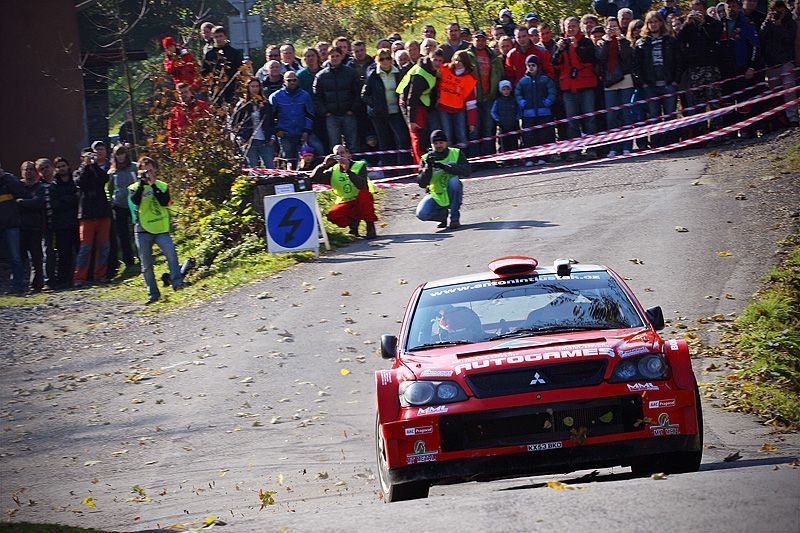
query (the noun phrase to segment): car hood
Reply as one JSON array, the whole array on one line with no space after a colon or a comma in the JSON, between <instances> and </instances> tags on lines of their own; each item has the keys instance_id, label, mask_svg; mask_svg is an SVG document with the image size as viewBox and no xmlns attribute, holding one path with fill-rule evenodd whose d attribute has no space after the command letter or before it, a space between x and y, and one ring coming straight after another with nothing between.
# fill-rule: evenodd
<instances>
[{"instance_id":1,"label":"car hood","mask_svg":"<svg viewBox=\"0 0 800 533\"><path fill-rule=\"evenodd\" d=\"M640 354L661 351L662 339L652 330L637 329L605 330L534 336L431 349L404 354L401 359L404 365L419 379L447 378L485 371L516 367L533 366L573 360L598 359L620 359Z\"/></svg>"}]
</instances>

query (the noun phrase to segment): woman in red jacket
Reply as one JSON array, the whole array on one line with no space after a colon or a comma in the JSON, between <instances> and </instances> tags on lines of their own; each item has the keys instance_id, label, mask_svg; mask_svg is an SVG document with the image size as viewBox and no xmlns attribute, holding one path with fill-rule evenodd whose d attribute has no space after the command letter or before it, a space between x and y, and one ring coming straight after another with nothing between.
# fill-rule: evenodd
<instances>
[{"instance_id":1,"label":"woman in red jacket","mask_svg":"<svg viewBox=\"0 0 800 533\"><path fill-rule=\"evenodd\" d=\"M476 90L477 82L471 57L465 49L454 54L450 63L440 67L438 84L439 98L436 108L442 125L442 129L449 140L456 145L467 143L467 128L470 135L474 134L477 126L477 95Z\"/></svg>"},{"instance_id":2,"label":"woman in red jacket","mask_svg":"<svg viewBox=\"0 0 800 533\"><path fill-rule=\"evenodd\" d=\"M177 47L174 38L169 36L162 39L162 45L165 50L165 55L163 61L163 65L165 70L172 78L176 86L180 83L184 83L190 87L192 91L197 91L200 87L200 80L194 56L189 50Z\"/></svg>"},{"instance_id":3,"label":"woman in red jacket","mask_svg":"<svg viewBox=\"0 0 800 533\"><path fill-rule=\"evenodd\" d=\"M581 34L579 20L574 17L568 17L564 22L566 34L558 43L552 58L553 65L557 68L559 75L559 86L562 91L566 115L570 117L595 111L595 89L599 82L594 70L595 56L595 47L591 40ZM596 132L595 117L589 117L579 120L573 120L569 122L568 131L568 138L576 138L581 136L581 128L584 134L592 134ZM577 157L577 153L570 153L567 158L573 160ZM595 156L595 150L589 149L586 153L591 156Z\"/></svg>"}]
</instances>

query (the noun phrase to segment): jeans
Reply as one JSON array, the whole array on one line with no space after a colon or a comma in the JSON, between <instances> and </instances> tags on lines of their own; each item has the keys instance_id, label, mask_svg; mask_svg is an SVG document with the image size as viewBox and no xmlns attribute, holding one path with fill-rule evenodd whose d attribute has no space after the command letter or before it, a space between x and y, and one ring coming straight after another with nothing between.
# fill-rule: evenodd
<instances>
[{"instance_id":1,"label":"jeans","mask_svg":"<svg viewBox=\"0 0 800 533\"><path fill-rule=\"evenodd\" d=\"M262 140L252 139L250 146L245 155L249 166L252 167L259 167L259 159L263 164L263 168L274 168L274 142L269 142Z\"/></svg>"},{"instance_id":2,"label":"jeans","mask_svg":"<svg viewBox=\"0 0 800 533\"><path fill-rule=\"evenodd\" d=\"M154 271L153 244L157 245L166 258L170 274L170 280L173 288L177 288L183 281L176 250L173 242L169 233L153 234L146 232L135 232L135 239L138 248L142 274L148 290L148 294L151 299L155 299L160 297L160 293Z\"/></svg>"},{"instance_id":3,"label":"jeans","mask_svg":"<svg viewBox=\"0 0 800 533\"><path fill-rule=\"evenodd\" d=\"M401 150L410 148L410 140L408 128L401 114L397 113L381 117L370 117L378 139L379 145L379 150L384 150L397 149ZM409 164L413 161L409 154L399 154L396 156L390 156L386 158L388 164Z\"/></svg>"},{"instance_id":4,"label":"jeans","mask_svg":"<svg viewBox=\"0 0 800 533\"><path fill-rule=\"evenodd\" d=\"M345 115L331 115L326 117L326 125L329 141L332 146L340 144L343 136L348 149L351 153L358 151L357 134L357 123L355 115L351 114Z\"/></svg>"},{"instance_id":5,"label":"jeans","mask_svg":"<svg viewBox=\"0 0 800 533\"><path fill-rule=\"evenodd\" d=\"M607 125L609 129L613 129L633 123L633 114L631 106L615 111L609 111L606 115ZM606 108L614 107L631 102L634 88L607 90L605 92L605 100ZM632 140L621 142L608 147L612 150L619 152L632 149Z\"/></svg>"},{"instance_id":6,"label":"jeans","mask_svg":"<svg viewBox=\"0 0 800 533\"><path fill-rule=\"evenodd\" d=\"M477 103L477 132L478 138L485 138L495 135L496 124L491 115L491 110L493 101L487 101ZM470 155L490 155L496 153L496 147L494 138L471 146Z\"/></svg>"},{"instance_id":7,"label":"jeans","mask_svg":"<svg viewBox=\"0 0 800 533\"><path fill-rule=\"evenodd\" d=\"M42 240L42 229L28 229L24 228L20 230L20 243L22 258L27 271L33 271L33 278L30 283L33 290L41 290L44 282Z\"/></svg>"},{"instance_id":8,"label":"jeans","mask_svg":"<svg viewBox=\"0 0 800 533\"><path fill-rule=\"evenodd\" d=\"M467 120L466 111L455 113L440 111L438 112L441 122L441 128L444 132L450 145L456 147L460 147L460 145L467 142Z\"/></svg>"},{"instance_id":9,"label":"jeans","mask_svg":"<svg viewBox=\"0 0 800 533\"><path fill-rule=\"evenodd\" d=\"M458 177L452 176L448 182L447 187L448 194L450 201L449 207L440 206L433 198L430 194L427 194L418 205L416 211L416 217L421 220L426 221L446 221L449 212L451 221L460 221L460 209L463 197L463 184Z\"/></svg>"},{"instance_id":10,"label":"jeans","mask_svg":"<svg viewBox=\"0 0 800 533\"><path fill-rule=\"evenodd\" d=\"M14 289L21 290L25 288L25 282L23 281L24 271L21 252L20 239L20 230L18 227L10 228L0 229L0 241L5 248L6 253L10 262L12 277L12 284Z\"/></svg>"},{"instance_id":11,"label":"jeans","mask_svg":"<svg viewBox=\"0 0 800 533\"><path fill-rule=\"evenodd\" d=\"M56 277L56 254L54 246L54 231L50 229L45 229L42 236L42 245L44 252L43 262L44 264L44 283L49 286L55 283Z\"/></svg>"},{"instance_id":12,"label":"jeans","mask_svg":"<svg viewBox=\"0 0 800 533\"><path fill-rule=\"evenodd\" d=\"M298 154L301 147L301 139L300 135L292 135L286 134L278 139L278 143L280 151L280 156L288 162L294 162L296 167L299 159ZM321 156L326 153L322 144L314 135L310 135L306 143L314 148L316 155Z\"/></svg>"},{"instance_id":13,"label":"jeans","mask_svg":"<svg viewBox=\"0 0 800 533\"><path fill-rule=\"evenodd\" d=\"M594 88L587 88L585 89L580 89L575 93L568 91L563 92L563 97L566 115L568 117L574 117L574 116L595 111L595 95ZM593 134L596 132L595 121L595 117L591 116L578 120L571 120L568 125L568 139L576 138L581 136L581 126L582 124L583 134Z\"/></svg>"},{"instance_id":14,"label":"jeans","mask_svg":"<svg viewBox=\"0 0 800 533\"><path fill-rule=\"evenodd\" d=\"M650 119L675 112L677 104L677 98L673 95L653 101L647 103L648 109L648 114ZM651 98L657 96L666 95L674 93L677 89L677 85L668 85L664 86L649 86L643 89L643 98ZM651 136L650 143L652 147L656 147L663 146L670 143L675 137L675 132L667 132L665 133ZM665 121L675 117L665 117Z\"/></svg>"}]
</instances>

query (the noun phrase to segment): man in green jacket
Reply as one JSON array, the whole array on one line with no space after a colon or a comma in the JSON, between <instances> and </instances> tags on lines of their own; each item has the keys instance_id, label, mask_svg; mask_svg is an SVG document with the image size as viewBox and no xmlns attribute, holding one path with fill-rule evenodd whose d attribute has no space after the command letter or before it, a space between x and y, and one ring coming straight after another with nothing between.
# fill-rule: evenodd
<instances>
[{"instance_id":1,"label":"man in green jacket","mask_svg":"<svg viewBox=\"0 0 800 533\"><path fill-rule=\"evenodd\" d=\"M170 213L168 207L171 201L167 183L157 179L157 164L151 157L144 156L139 159L138 166L139 179L128 187L129 193L128 200L135 228L135 241L138 249L142 274L148 289L149 298L145 305L149 305L159 300L161 296L154 272L154 260L152 250L154 243L158 246L167 260L173 290L178 290L189 284L183 280L176 250L170 235Z\"/></svg>"},{"instance_id":2,"label":"man in green jacket","mask_svg":"<svg viewBox=\"0 0 800 533\"><path fill-rule=\"evenodd\" d=\"M496 135L496 125L491 115L492 105L497 95L497 88L504 75L504 59L487 45L487 37L485 31L479 30L473 34L472 44L468 50L476 67L475 72L477 79L477 100L478 126L475 133L479 139ZM471 145L470 155L488 155L496 152L495 140L488 140L476 145Z\"/></svg>"},{"instance_id":3,"label":"man in green jacket","mask_svg":"<svg viewBox=\"0 0 800 533\"><path fill-rule=\"evenodd\" d=\"M468 177L471 171L469 163L464 152L457 148L448 148L448 139L442 130L434 130L431 135L431 144L433 149L422 157L417 182L421 188L426 188L428 193L418 205L416 211L417 218L426 221L439 221L438 227L456 229L460 227L460 208L463 196L463 185L458 176ZM449 227L447 221L449 213L450 219Z\"/></svg>"}]
</instances>

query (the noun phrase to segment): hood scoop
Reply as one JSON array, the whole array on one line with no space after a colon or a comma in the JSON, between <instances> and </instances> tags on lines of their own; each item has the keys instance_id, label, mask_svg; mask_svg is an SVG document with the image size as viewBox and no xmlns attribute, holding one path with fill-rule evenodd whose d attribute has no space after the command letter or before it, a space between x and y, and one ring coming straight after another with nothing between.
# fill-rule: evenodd
<instances>
[{"instance_id":1,"label":"hood scoop","mask_svg":"<svg viewBox=\"0 0 800 533\"><path fill-rule=\"evenodd\" d=\"M606 337L599 337L597 338L575 339L554 339L550 341L513 340L501 343L488 349L462 353L457 353L457 358L473 357L515 350L531 349L554 346L596 343L606 343Z\"/></svg>"}]
</instances>

